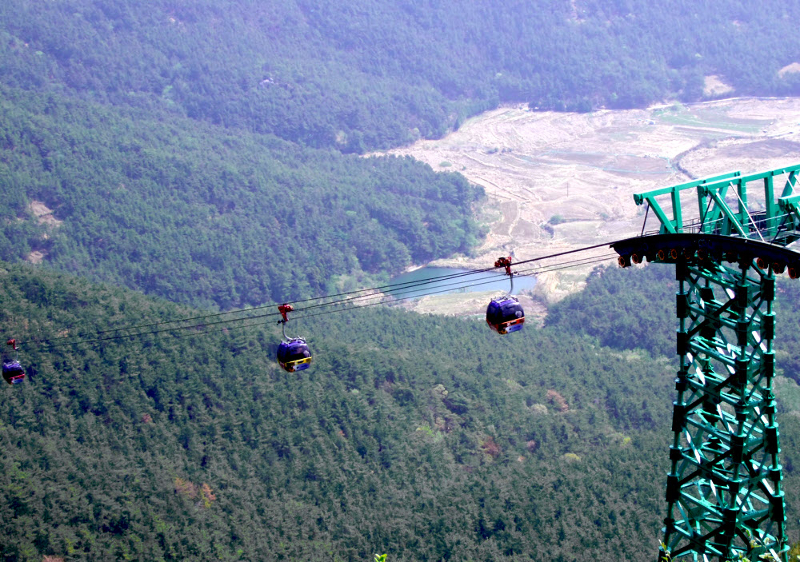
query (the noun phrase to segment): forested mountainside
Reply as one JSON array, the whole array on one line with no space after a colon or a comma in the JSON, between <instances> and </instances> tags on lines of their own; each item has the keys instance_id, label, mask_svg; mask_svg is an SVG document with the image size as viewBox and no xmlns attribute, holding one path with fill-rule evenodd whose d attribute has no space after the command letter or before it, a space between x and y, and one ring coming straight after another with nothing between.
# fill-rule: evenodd
<instances>
[{"instance_id":1,"label":"forested mountainside","mask_svg":"<svg viewBox=\"0 0 800 562\"><path fill-rule=\"evenodd\" d=\"M678 287L673 266L657 264L631 270L614 267L599 267L592 272L583 291L567 297L549 308L545 323L548 328L575 334L584 334L595 338L601 345L621 350L640 349L648 351L655 357L671 357L676 351L675 295Z\"/></svg>"},{"instance_id":2,"label":"forested mountainside","mask_svg":"<svg viewBox=\"0 0 800 562\"><path fill-rule=\"evenodd\" d=\"M10 0L0 3L0 190L3 200L0 259L29 260L196 306L229 308L323 293L342 279L395 273L409 264L471 251L483 236L473 220L473 205L482 196L457 175L435 175L431 169L405 160L362 159L341 156L445 134L467 116L505 101L529 102L533 107L586 110L596 106L631 107L666 98L699 99L705 74L717 73L741 94L797 94L800 73L780 72L800 51L794 27L800 6L770 0L754 10L738 1L670 3L669 7L640 0L613 3L559 0L492 5L461 1L442 4L389 0L263 2L259 0L148 0L136 3L119 0Z\"/></svg>"},{"instance_id":3,"label":"forested mountainside","mask_svg":"<svg viewBox=\"0 0 800 562\"><path fill-rule=\"evenodd\" d=\"M0 274L0 308L4 330L21 339L29 376L24 385L0 389L0 558L39 561L45 555L92 560L119 558L142 560L371 560L374 552L389 552L389 560L508 560L531 557L537 560L636 560L656 551L663 510L674 367L667 360L597 347L589 338L549 329L529 329L504 339L489 331L482 322L427 317L386 309L365 309L312 318L301 326L314 350L313 368L293 375L280 371L273 359L279 335L274 327L159 335L81 344L99 331L197 314L190 309L24 265L7 265ZM798 418L784 415L781 422L789 522L795 520L800 488L794 466Z\"/></svg>"},{"instance_id":4,"label":"forested mountainside","mask_svg":"<svg viewBox=\"0 0 800 562\"><path fill-rule=\"evenodd\" d=\"M49 264L96 280L113 282L180 302L227 308L291 299L334 291L337 276L358 276L364 273L397 273L409 265L470 250L482 235L473 219L473 205L483 194L458 174L436 174L429 166L408 158L361 158L327 150L306 148L271 136L219 130L212 126L161 112L109 107L87 101L0 87L0 190L3 196L0 257L6 260L25 259L35 252Z\"/></svg>"},{"instance_id":5,"label":"forested mountainside","mask_svg":"<svg viewBox=\"0 0 800 562\"><path fill-rule=\"evenodd\" d=\"M800 93L800 73L780 73L781 68L799 61L800 39L795 31L800 12L798 3L766 0L756 8L742 0L652 2L648 0L554 0L507 3L480 3L464 0L443 3L400 0L311 1L211 0L57 0L49 2L7 0L0 4L0 72L4 83L33 91L52 91L120 105L169 108L179 114L230 127L271 134L312 146L332 146L350 152L399 145L420 137L437 137L469 115L502 102L528 102L540 108L589 110L594 107L631 108L676 95L685 101L701 99L705 75L719 75L741 95L795 95Z\"/></svg>"},{"instance_id":6,"label":"forested mountainside","mask_svg":"<svg viewBox=\"0 0 800 562\"><path fill-rule=\"evenodd\" d=\"M642 349L647 351L654 357L672 357L676 352L675 295L678 287L673 266L649 265L631 270L613 267L596 269L587 280L586 288L581 292L570 296L550 308L545 324L551 330L589 336L601 345L620 350ZM800 332L796 328L800 323L800 282L783 275L777 277L777 295L775 309L777 317L775 345L779 373L800 384Z\"/></svg>"}]
</instances>

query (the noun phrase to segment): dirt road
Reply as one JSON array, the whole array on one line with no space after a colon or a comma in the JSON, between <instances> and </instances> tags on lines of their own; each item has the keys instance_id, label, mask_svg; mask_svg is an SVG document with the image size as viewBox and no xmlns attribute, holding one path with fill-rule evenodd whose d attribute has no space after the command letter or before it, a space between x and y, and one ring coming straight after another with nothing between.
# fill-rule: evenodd
<instances>
[{"instance_id":1,"label":"dirt road","mask_svg":"<svg viewBox=\"0 0 800 562\"><path fill-rule=\"evenodd\" d=\"M800 99L730 99L686 106L678 104L656 106L645 110L612 111L602 110L586 114L539 112L521 106L500 108L466 121L459 130L440 140L419 142L409 147L392 150L389 154L410 155L443 172L457 171L473 182L484 187L488 197L478 214L491 230L477 257L439 261L436 265L485 267L512 249L519 261L634 235L641 232L645 209L634 204L632 194L714 174L738 170L745 173L770 169L800 162ZM547 273L541 275L537 296L552 301L581 288L592 265L581 269ZM687 199L687 210L696 210ZM648 222L648 229L658 225Z\"/></svg>"}]
</instances>

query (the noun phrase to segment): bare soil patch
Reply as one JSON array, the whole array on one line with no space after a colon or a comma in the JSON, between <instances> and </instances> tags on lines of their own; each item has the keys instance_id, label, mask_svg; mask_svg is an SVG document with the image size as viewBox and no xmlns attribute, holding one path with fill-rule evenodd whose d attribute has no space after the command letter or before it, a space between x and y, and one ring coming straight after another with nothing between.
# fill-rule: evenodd
<instances>
[{"instance_id":1,"label":"bare soil patch","mask_svg":"<svg viewBox=\"0 0 800 562\"><path fill-rule=\"evenodd\" d=\"M53 211L46 206L43 202L32 200L29 206L30 211L36 216L40 224L47 224L54 227L60 226L63 222L57 219L53 216Z\"/></svg>"},{"instance_id":2,"label":"bare soil patch","mask_svg":"<svg viewBox=\"0 0 800 562\"><path fill-rule=\"evenodd\" d=\"M38 264L42 262L46 254L41 251L35 250L37 251L33 251L27 255L26 260L30 263L34 264Z\"/></svg>"},{"instance_id":3,"label":"bare soil patch","mask_svg":"<svg viewBox=\"0 0 800 562\"><path fill-rule=\"evenodd\" d=\"M794 62L787 65L780 69L778 73L779 77L783 78L788 74L796 73L800 73L800 63Z\"/></svg>"},{"instance_id":4,"label":"bare soil patch","mask_svg":"<svg viewBox=\"0 0 800 562\"><path fill-rule=\"evenodd\" d=\"M704 97L715 97L733 93L734 88L723 82L719 76L715 75L711 75L704 78Z\"/></svg>"},{"instance_id":5,"label":"bare soil patch","mask_svg":"<svg viewBox=\"0 0 800 562\"><path fill-rule=\"evenodd\" d=\"M639 235L645 210L633 203L633 194L675 184L695 178L736 170L746 173L796 164L800 159L800 99L781 99L729 99L691 105L669 104L642 110L612 111L603 109L589 114L538 112L519 106L502 107L466 121L459 130L439 140L423 140L407 147L392 150L389 154L410 155L443 172L458 171L472 182L483 187L488 195L477 216L495 218L487 223L491 231L475 257L438 261L434 265L482 268L491 265L496 257L513 251L519 261ZM552 271L540 276L536 294L543 300L555 300L581 288L594 263L577 270ZM464 306L461 313L479 313L474 305ZM608 249L597 249L594 256L609 255ZM438 165L445 160L453 165L442 170ZM697 206L685 205L688 214Z\"/></svg>"}]
</instances>

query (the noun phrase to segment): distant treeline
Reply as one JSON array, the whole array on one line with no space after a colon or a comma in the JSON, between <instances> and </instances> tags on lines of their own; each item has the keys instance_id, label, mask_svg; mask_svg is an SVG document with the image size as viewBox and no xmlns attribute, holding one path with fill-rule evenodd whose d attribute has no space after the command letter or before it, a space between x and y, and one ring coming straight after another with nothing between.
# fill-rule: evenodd
<instances>
[{"instance_id":1,"label":"distant treeline","mask_svg":"<svg viewBox=\"0 0 800 562\"><path fill-rule=\"evenodd\" d=\"M644 349L655 357L662 356L670 357L675 354L677 327L674 306L677 283L675 279L674 267L666 265L650 265L644 268L622 269L615 266L597 268L588 278L584 290L568 297L552 306L546 319L546 325L555 330L588 335L596 339L601 345L620 350Z\"/></svg>"},{"instance_id":2,"label":"distant treeline","mask_svg":"<svg viewBox=\"0 0 800 562\"><path fill-rule=\"evenodd\" d=\"M683 100L701 99L705 75L718 74L741 95L800 95L800 73L778 74L781 68L798 60L800 38L795 31L800 12L798 3L767 0L756 9L742 0L652 2L648 0L557 0L499 3L387 0L263 2L259 0L149 0L144 2L77 0L46 2L7 0L0 5L0 72L4 83L31 90L76 94L116 105L169 108L179 114L230 127L270 134L316 147L329 146L350 152L394 146L422 137L438 137L470 115L503 102L527 102L539 108L586 111L596 107L629 108L676 96Z\"/></svg>"},{"instance_id":3,"label":"distant treeline","mask_svg":"<svg viewBox=\"0 0 800 562\"><path fill-rule=\"evenodd\" d=\"M598 268L589 277L584 290L567 298L551 307L545 323L549 329L590 336L602 345L619 350L644 349L654 357L674 357L677 351L675 296L678 287L673 266L653 264L643 268L621 269L615 266ZM777 277L778 289L775 304L777 322L775 344L780 374L800 384L800 331L794 328L800 324L800 282L783 275Z\"/></svg>"}]
</instances>

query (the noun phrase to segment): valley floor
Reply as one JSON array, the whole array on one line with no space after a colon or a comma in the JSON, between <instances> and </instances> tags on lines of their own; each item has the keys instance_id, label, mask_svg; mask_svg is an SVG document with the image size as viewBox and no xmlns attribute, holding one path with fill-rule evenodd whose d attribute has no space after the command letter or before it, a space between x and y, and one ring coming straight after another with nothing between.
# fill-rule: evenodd
<instances>
[{"instance_id":1,"label":"valley floor","mask_svg":"<svg viewBox=\"0 0 800 562\"><path fill-rule=\"evenodd\" d=\"M800 99L753 99L737 98L689 105L675 104L658 105L644 110L601 110L585 114L532 111L523 106L502 107L468 120L456 131L440 140L426 140L389 152L395 155L410 155L443 172L458 171L474 183L483 186L488 196L480 214L491 230L476 257L437 261L435 265L484 268L498 256L512 252L519 261L636 235L641 231L645 208L633 203L633 194L733 170L753 172L794 164L800 159ZM593 266L541 274L536 297L551 302L580 289ZM685 206L688 220L698 210L687 198ZM465 301L458 313L475 313L473 305ZM647 228L657 228L651 213ZM750 194L757 202L759 194Z\"/></svg>"}]
</instances>

